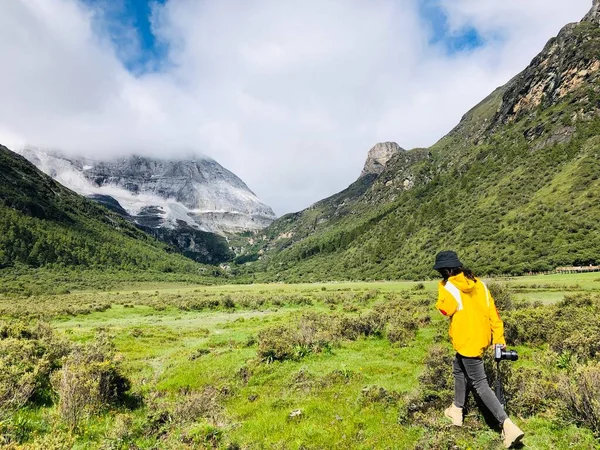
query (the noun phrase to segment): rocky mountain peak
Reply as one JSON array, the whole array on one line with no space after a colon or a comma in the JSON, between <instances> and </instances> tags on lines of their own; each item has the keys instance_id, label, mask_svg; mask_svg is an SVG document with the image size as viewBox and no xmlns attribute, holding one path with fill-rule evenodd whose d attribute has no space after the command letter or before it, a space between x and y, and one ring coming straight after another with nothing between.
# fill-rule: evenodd
<instances>
[{"instance_id":1,"label":"rocky mountain peak","mask_svg":"<svg viewBox=\"0 0 600 450\"><path fill-rule=\"evenodd\" d=\"M206 158L180 159L163 159L138 156L102 161L78 157L67 157L53 152L25 149L20 153L41 170L62 184L78 193L100 202L116 211L125 211L133 221L139 225L156 229L160 228L177 229L182 227L220 234L232 232L254 231L268 226L276 217L272 209L258 198L241 179L212 159Z\"/></svg>"},{"instance_id":2,"label":"rocky mountain peak","mask_svg":"<svg viewBox=\"0 0 600 450\"><path fill-rule=\"evenodd\" d=\"M369 153L360 177L371 174L375 174L378 175L382 173L387 163L393 156L401 151L405 151L396 142L383 142L382 143L378 143L370 149Z\"/></svg>"},{"instance_id":3,"label":"rocky mountain peak","mask_svg":"<svg viewBox=\"0 0 600 450\"><path fill-rule=\"evenodd\" d=\"M600 22L600 0L593 0L593 3L592 8L589 13L585 16L584 21L593 22Z\"/></svg>"}]
</instances>

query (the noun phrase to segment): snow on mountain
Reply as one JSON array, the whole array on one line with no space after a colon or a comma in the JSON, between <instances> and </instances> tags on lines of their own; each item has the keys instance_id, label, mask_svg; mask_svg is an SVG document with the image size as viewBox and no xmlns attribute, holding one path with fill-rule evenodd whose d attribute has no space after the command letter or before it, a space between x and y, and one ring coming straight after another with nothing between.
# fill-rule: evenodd
<instances>
[{"instance_id":1,"label":"snow on mountain","mask_svg":"<svg viewBox=\"0 0 600 450\"><path fill-rule=\"evenodd\" d=\"M131 217L136 223L145 226L175 229L184 224L199 230L221 234L228 232L237 232L261 229L269 225L276 217L271 208L262 202L239 178L212 159L200 158L189 160L164 160L133 156L128 158L110 161L97 161L86 158L70 158L57 153L26 149L19 152L41 170L62 184L82 195L97 199L113 198Z\"/></svg>"}]
</instances>

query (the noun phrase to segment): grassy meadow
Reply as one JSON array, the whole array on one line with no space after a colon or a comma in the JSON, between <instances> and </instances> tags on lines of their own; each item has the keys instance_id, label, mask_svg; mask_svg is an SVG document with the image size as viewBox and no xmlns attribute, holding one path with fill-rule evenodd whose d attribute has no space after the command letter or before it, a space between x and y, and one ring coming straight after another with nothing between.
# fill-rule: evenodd
<instances>
[{"instance_id":1,"label":"grassy meadow","mask_svg":"<svg viewBox=\"0 0 600 450\"><path fill-rule=\"evenodd\" d=\"M61 295L0 296L1 334L5 352L0 358L4 375L0 375L0 444L8 448L148 449L153 448L283 449L429 449L452 448L503 449L499 435L471 399L463 429L452 428L443 417L443 409L452 402L451 351L447 336L447 320L434 310L437 281L407 282L195 286L185 283L145 282L103 291L76 291ZM600 273L489 280L506 326L507 339L522 357L517 362L502 362L511 415L526 432L525 449L600 449L600 407L595 389L600 387L600 296ZM100 401L90 401L99 382L88 368L93 366L105 371L116 387ZM9 392L26 385L19 402ZM32 373L47 375L31 382ZM32 366L21 367L29 357Z\"/></svg>"}]
</instances>

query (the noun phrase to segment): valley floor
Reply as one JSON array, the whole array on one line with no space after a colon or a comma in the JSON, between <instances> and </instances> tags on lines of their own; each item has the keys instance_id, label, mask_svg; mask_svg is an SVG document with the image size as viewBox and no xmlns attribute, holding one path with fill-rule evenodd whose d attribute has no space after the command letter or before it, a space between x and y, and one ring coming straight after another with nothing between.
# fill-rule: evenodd
<instances>
[{"instance_id":1,"label":"valley floor","mask_svg":"<svg viewBox=\"0 0 600 450\"><path fill-rule=\"evenodd\" d=\"M16 298L0 296L0 313L5 324L24 320L29 327L37 318L49 322L56 335L74 344L90 344L101 334L110 338L115 346L115 363L132 384L128 401L91 411L82 402L78 422L68 425L56 391L44 402L33 400L13 411L3 411L0 424L0 442L10 448L120 448L327 449L502 448L499 432L489 427L472 401L462 430L450 426L443 417L443 410L452 400L451 357L446 320L434 310L437 281L422 282L336 283L301 285L250 285L196 286L179 283L140 283L114 290ZM599 312L600 273L540 276L490 281L507 327L507 337L514 336L521 359L514 363L505 362L511 413L526 432L525 449L600 449L599 430L576 414L577 405L569 405L562 387L547 393L535 386L549 383L560 387L571 371L583 374L587 367L598 367L599 355L593 352L583 356L577 346L563 348L528 334L529 316L552 315L565 296L592 318ZM578 330L561 329L565 339ZM600 414L597 404L591 414Z\"/></svg>"}]
</instances>

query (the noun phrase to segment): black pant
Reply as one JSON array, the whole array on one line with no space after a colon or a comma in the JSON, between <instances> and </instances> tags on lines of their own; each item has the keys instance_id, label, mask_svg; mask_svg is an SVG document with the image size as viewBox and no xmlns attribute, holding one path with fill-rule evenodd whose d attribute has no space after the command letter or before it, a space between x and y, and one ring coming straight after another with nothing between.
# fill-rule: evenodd
<instances>
[{"instance_id":1,"label":"black pant","mask_svg":"<svg viewBox=\"0 0 600 450\"><path fill-rule=\"evenodd\" d=\"M455 382L455 396L454 405L463 409L466 400L467 390L467 383L470 381L481 400L498 421L501 425L508 417L499 401L491 389L488 383L484 368L483 360L480 358L465 357L457 353L453 363L453 371Z\"/></svg>"}]
</instances>

